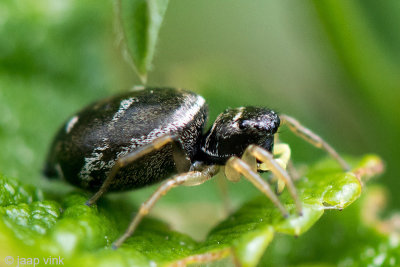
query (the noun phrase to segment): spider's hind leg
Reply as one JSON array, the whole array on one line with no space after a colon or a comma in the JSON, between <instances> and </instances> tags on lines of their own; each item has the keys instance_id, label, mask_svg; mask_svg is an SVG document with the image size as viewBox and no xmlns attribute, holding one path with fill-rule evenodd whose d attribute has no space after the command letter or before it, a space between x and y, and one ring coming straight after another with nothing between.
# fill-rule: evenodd
<instances>
[{"instance_id":1,"label":"spider's hind leg","mask_svg":"<svg viewBox=\"0 0 400 267\"><path fill-rule=\"evenodd\" d=\"M115 164L111 169L106 179L100 188L85 204L89 206L93 204L109 189L110 185L114 182L115 178L120 170L124 167L130 164L148 154L154 151L159 150L169 144L172 144L173 155L174 159L178 172L184 172L189 170L190 166L190 161L188 157L183 149L178 137L168 134L159 137L155 139L150 143L139 148L116 160Z\"/></svg>"},{"instance_id":2,"label":"spider's hind leg","mask_svg":"<svg viewBox=\"0 0 400 267\"><path fill-rule=\"evenodd\" d=\"M216 164L211 166L206 166L200 171L193 171L181 174L179 174L174 177L164 181L150 197L149 199L142 204L137 214L133 219L124 234L117 240L113 244L114 249L118 248L126 239L132 235L141 221L151 210L159 199L163 196L173 188L181 185L186 186L194 186L202 184L210 179L219 171L219 167Z\"/></svg>"}]
</instances>

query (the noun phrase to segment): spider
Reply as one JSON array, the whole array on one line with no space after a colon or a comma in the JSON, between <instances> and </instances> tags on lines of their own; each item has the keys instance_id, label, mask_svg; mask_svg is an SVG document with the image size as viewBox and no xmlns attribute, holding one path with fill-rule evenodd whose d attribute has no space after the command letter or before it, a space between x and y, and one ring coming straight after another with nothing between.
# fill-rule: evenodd
<instances>
[{"instance_id":1,"label":"spider","mask_svg":"<svg viewBox=\"0 0 400 267\"><path fill-rule=\"evenodd\" d=\"M219 115L209 130L204 132L208 114L207 105L203 97L192 92L180 89L139 87L132 91L93 103L69 119L61 128L52 143L43 173L50 178L61 178L76 186L96 193L86 202L89 206L95 203L105 192L131 190L162 182L156 191L141 206L138 212L123 235L113 243L113 248L118 248L126 239L132 235L142 219L162 196L176 186L192 186L199 185L209 180L222 170L229 181L236 182L243 176L268 197L280 211L284 217L289 216L287 211L269 185L257 172L269 171L278 178L278 190L282 191L285 185L295 202L297 213L301 215L302 209L300 200L292 179L286 170L290 160L290 147L286 144L280 143L274 144L274 137L283 122L295 133L313 145L324 150L336 160L345 171L350 167L327 142L288 115L279 115L271 109L260 107L243 107L227 109Z\"/></svg>"}]
</instances>

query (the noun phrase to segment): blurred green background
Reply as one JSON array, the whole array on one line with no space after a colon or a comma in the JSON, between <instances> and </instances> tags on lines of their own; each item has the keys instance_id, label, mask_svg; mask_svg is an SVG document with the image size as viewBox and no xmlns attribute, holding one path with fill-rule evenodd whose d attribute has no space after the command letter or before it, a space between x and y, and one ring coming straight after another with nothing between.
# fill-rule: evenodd
<instances>
[{"instance_id":1,"label":"blurred green background","mask_svg":"<svg viewBox=\"0 0 400 267\"><path fill-rule=\"evenodd\" d=\"M211 122L224 108L246 105L263 105L293 116L318 133L343 154L358 155L373 152L383 157L387 164L387 173L378 181L390 188L392 209L400 201L398 172L399 168L400 107L400 2L396 0L388 1L359 0L301 1L246 1L242 0L218 1L207 0L197 1L174 0L170 2L160 35L152 70L149 75L148 85L182 87L201 93L209 102ZM56 130L69 116L87 104L99 98L129 89L140 81L123 57L116 44L112 1L44 0L2 0L0 7L0 172L49 190L71 190L64 184L49 184L40 173L49 144ZM284 127L281 131L281 139L291 145L295 164L307 164L326 155L297 138ZM178 189L165 200L185 203L199 200L213 202L221 206L216 188L213 184L197 189ZM257 192L250 186L231 186L235 202ZM139 204L152 189L130 194ZM202 213L203 218L210 217Z\"/></svg>"}]
</instances>

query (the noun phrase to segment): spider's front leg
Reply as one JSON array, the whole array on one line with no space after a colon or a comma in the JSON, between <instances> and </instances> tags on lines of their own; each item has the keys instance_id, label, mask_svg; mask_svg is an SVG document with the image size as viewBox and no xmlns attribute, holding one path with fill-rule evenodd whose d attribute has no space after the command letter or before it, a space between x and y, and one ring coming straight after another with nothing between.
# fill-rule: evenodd
<instances>
[{"instance_id":1,"label":"spider's front leg","mask_svg":"<svg viewBox=\"0 0 400 267\"><path fill-rule=\"evenodd\" d=\"M225 173L228 179L232 181L238 181L241 174L254 184L259 189L270 198L277 207L281 210L283 215L287 215L286 211L276 195L272 193L269 184L260 177L257 172L259 170L265 171L270 170L278 179L278 181L282 181L283 185L287 185L289 191L296 204L297 213L302 214L302 206L293 182L291 178L285 169L290 159L290 149L288 145L284 144L277 144L274 150L274 154L280 155L275 159L273 154L268 151L256 145L250 145L245 151L241 160L233 156L227 163L225 169ZM261 164L257 164L257 160L261 162Z\"/></svg>"},{"instance_id":2,"label":"spider's front leg","mask_svg":"<svg viewBox=\"0 0 400 267\"><path fill-rule=\"evenodd\" d=\"M283 170L287 170L291 162L291 150L288 144L282 143L276 143L273 149L273 157L278 164L280 165ZM278 194L282 193L285 187L285 180L277 178L277 190L276 190ZM262 171L269 171L271 170L266 162L261 162L263 163L259 164L258 169ZM292 179L290 180L294 180L294 178L290 175L288 176Z\"/></svg>"},{"instance_id":3,"label":"spider's front leg","mask_svg":"<svg viewBox=\"0 0 400 267\"><path fill-rule=\"evenodd\" d=\"M298 121L292 117L283 114L279 116L283 124L288 126L291 131L295 134L308 142L314 146L323 150L327 152L331 157L337 161L344 171L349 171L351 168L349 164L338 154L336 150L318 135L309 129L304 126Z\"/></svg>"},{"instance_id":4,"label":"spider's front leg","mask_svg":"<svg viewBox=\"0 0 400 267\"><path fill-rule=\"evenodd\" d=\"M273 153L273 157L276 163L285 171L289 166L291 162L290 160L291 152L289 145L283 143L279 143L274 146ZM249 146L245 151L242 158L249 166L251 166L254 171L271 171L271 169L266 162L262 162L258 164L252 148ZM280 194L284 189L286 184L285 179L279 179L280 176L277 176L277 193ZM292 176L288 175L292 180L294 180Z\"/></svg>"},{"instance_id":5,"label":"spider's front leg","mask_svg":"<svg viewBox=\"0 0 400 267\"><path fill-rule=\"evenodd\" d=\"M288 217L289 214L281 202L278 198L274 193L269 184L254 170L253 166L250 165L243 160L233 155L226 163L225 168L225 175L227 179L233 182L239 182L241 174L263 193L267 196L280 211L284 217Z\"/></svg>"}]
</instances>

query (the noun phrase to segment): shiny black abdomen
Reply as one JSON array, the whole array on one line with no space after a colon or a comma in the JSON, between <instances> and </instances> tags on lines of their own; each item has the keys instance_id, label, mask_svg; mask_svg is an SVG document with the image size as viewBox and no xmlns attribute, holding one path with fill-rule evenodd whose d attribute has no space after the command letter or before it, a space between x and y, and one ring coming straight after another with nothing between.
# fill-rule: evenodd
<instances>
[{"instance_id":1,"label":"shiny black abdomen","mask_svg":"<svg viewBox=\"0 0 400 267\"><path fill-rule=\"evenodd\" d=\"M156 138L166 134L174 134L178 136L187 154L192 161L200 146L200 140L207 117L207 107L203 98L195 93L182 90L163 88L145 88L102 100L89 106L70 118L59 131L51 147L44 171L47 176L63 178L75 186L92 191L97 191L103 183L116 160L139 147L150 143ZM120 191L138 188L155 183L167 178L176 171L172 155L172 146L168 145L160 150L149 154L120 170L109 191Z\"/></svg>"}]
</instances>

